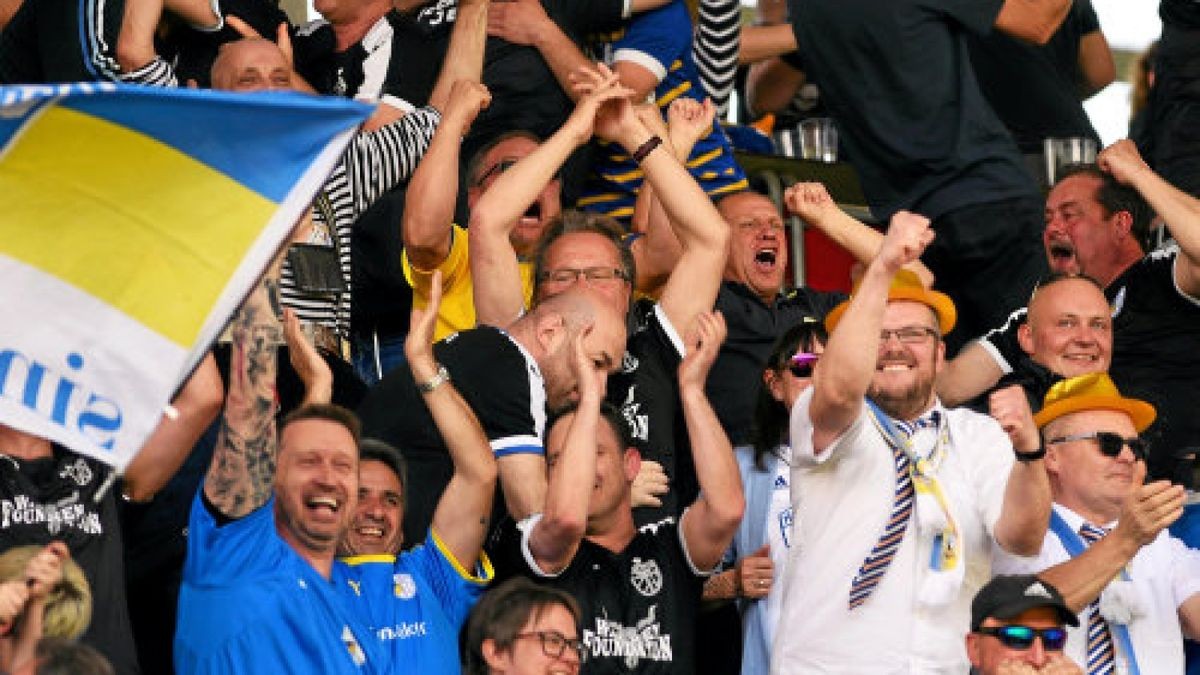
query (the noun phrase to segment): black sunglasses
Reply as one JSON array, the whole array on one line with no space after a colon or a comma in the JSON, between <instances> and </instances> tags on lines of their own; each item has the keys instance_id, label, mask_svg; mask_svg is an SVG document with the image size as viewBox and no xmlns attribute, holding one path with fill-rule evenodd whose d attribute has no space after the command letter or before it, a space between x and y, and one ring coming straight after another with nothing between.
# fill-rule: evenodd
<instances>
[{"instance_id":1,"label":"black sunglasses","mask_svg":"<svg viewBox=\"0 0 1200 675\"><path fill-rule=\"evenodd\" d=\"M1006 647L1012 649L1025 650L1031 648L1035 638L1040 637L1045 651L1060 651L1064 648L1067 638L1067 633L1066 629L1058 627L1038 629L1020 625L1007 625L996 627L981 627L975 632L995 637Z\"/></svg>"},{"instance_id":2,"label":"black sunglasses","mask_svg":"<svg viewBox=\"0 0 1200 675\"><path fill-rule=\"evenodd\" d=\"M1149 443L1145 440L1138 437L1125 438L1116 433L1103 431L1065 436L1048 440L1046 444L1054 444L1082 440L1096 440L1101 453L1108 457L1117 457L1124 446L1128 446L1137 460L1145 460L1148 455Z\"/></svg>"},{"instance_id":3,"label":"black sunglasses","mask_svg":"<svg viewBox=\"0 0 1200 675\"><path fill-rule=\"evenodd\" d=\"M807 378L812 376L815 366L819 359L819 355L803 352L792 355L787 361L787 367L794 376L800 378Z\"/></svg>"}]
</instances>

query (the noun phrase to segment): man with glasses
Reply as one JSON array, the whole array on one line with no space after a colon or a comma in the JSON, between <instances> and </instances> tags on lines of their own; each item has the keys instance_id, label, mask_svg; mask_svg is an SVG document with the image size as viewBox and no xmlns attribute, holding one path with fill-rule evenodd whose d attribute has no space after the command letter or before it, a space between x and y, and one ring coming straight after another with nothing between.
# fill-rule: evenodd
<instances>
[{"instance_id":1,"label":"man with glasses","mask_svg":"<svg viewBox=\"0 0 1200 675\"><path fill-rule=\"evenodd\" d=\"M969 667L960 629L968 623L970 600L989 577L988 558L994 544L1022 556L1035 553L1043 540L1050 504L1049 484L1038 452L1039 439L1023 393L1013 387L997 392L990 401L993 419L966 409L946 409L937 399L932 386L946 354L941 337L955 326L956 311L948 296L926 289L914 273L900 269L918 258L934 236L927 219L903 211L893 218L880 250L848 302L838 306L825 319L831 334L810 386L792 407L794 546L787 570L780 623L772 660L772 673L815 672L962 673Z\"/></svg>"},{"instance_id":2,"label":"man with glasses","mask_svg":"<svg viewBox=\"0 0 1200 675\"><path fill-rule=\"evenodd\" d=\"M1184 673L1182 638L1200 636L1200 551L1192 550L1163 530L1180 516L1185 498L1184 489L1163 480L1145 484L1147 444L1137 435L1152 423L1156 411L1144 401L1123 397L1106 374L1091 374L1065 380L1052 387L1036 419L1044 437L1045 460L1054 500L1051 525L1038 556L1024 559L998 553L993 560L998 573L1035 573L1061 590L1069 607L1080 613L1082 626L1070 630L1065 652L1083 667L1088 674L1113 672Z\"/></svg>"},{"instance_id":3,"label":"man with glasses","mask_svg":"<svg viewBox=\"0 0 1200 675\"><path fill-rule=\"evenodd\" d=\"M972 666L971 675L1020 675L1025 674L1058 675L1081 675L1081 669L1061 653L1068 637L1065 625L1078 626L1079 622L1056 588L1034 576L997 576L981 589L972 602L971 632L966 637L967 650Z\"/></svg>"}]
</instances>

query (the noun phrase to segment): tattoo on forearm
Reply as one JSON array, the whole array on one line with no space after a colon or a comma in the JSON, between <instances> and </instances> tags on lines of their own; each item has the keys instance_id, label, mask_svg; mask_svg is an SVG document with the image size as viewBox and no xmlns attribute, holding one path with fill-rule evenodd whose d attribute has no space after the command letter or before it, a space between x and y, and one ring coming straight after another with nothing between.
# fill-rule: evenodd
<instances>
[{"instance_id":1,"label":"tattoo on forearm","mask_svg":"<svg viewBox=\"0 0 1200 675\"><path fill-rule=\"evenodd\" d=\"M241 517L266 502L271 493L275 468L277 438L275 430L277 354L276 347L283 337L277 313L277 282L268 278L249 296L230 323L233 337L229 388L216 447L205 485L207 497L221 512L230 517Z\"/></svg>"}]
</instances>

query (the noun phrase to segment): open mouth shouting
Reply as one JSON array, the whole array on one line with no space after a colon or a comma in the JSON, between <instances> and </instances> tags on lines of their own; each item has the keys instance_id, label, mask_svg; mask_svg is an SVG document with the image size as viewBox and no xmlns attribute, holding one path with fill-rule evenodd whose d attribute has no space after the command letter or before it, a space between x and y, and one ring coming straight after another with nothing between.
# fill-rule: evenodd
<instances>
[{"instance_id":1,"label":"open mouth shouting","mask_svg":"<svg viewBox=\"0 0 1200 675\"><path fill-rule=\"evenodd\" d=\"M761 273L770 274L776 270L778 262L778 245L758 247L754 252L754 268Z\"/></svg>"},{"instance_id":2,"label":"open mouth shouting","mask_svg":"<svg viewBox=\"0 0 1200 675\"><path fill-rule=\"evenodd\" d=\"M305 512L313 519L319 521L334 522L338 520L340 511L345 505L345 501L329 494L307 495L304 501Z\"/></svg>"},{"instance_id":3,"label":"open mouth shouting","mask_svg":"<svg viewBox=\"0 0 1200 675\"><path fill-rule=\"evenodd\" d=\"M1050 265L1054 270L1065 270L1072 269L1077 265L1075 248L1073 244L1069 239L1061 238L1055 238L1048 241L1046 248Z\"/></svg>"}]
</instances>

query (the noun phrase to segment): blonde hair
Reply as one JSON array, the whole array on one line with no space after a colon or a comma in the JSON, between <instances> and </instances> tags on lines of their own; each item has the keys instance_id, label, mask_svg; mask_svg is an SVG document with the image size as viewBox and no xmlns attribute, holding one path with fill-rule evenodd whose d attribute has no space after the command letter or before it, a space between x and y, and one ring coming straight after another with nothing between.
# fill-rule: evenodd
<instances>
[{"instance_id":1,"label":"blonde hair","mask_svg":"<svg viewBox=\"0 0 1200 675\"><path fill-rule=\"evenodd\" d=\"M43 636L77 639L88 627L92 613L93 601L91 589L81 567L73 560L69 558L63 561L63 578L50 592L46 601L43 619ZM43 550L42 546L29 545L12 548L0 555L0 583L23 580L27 564Z\"/></svg>"}]
</instances>

